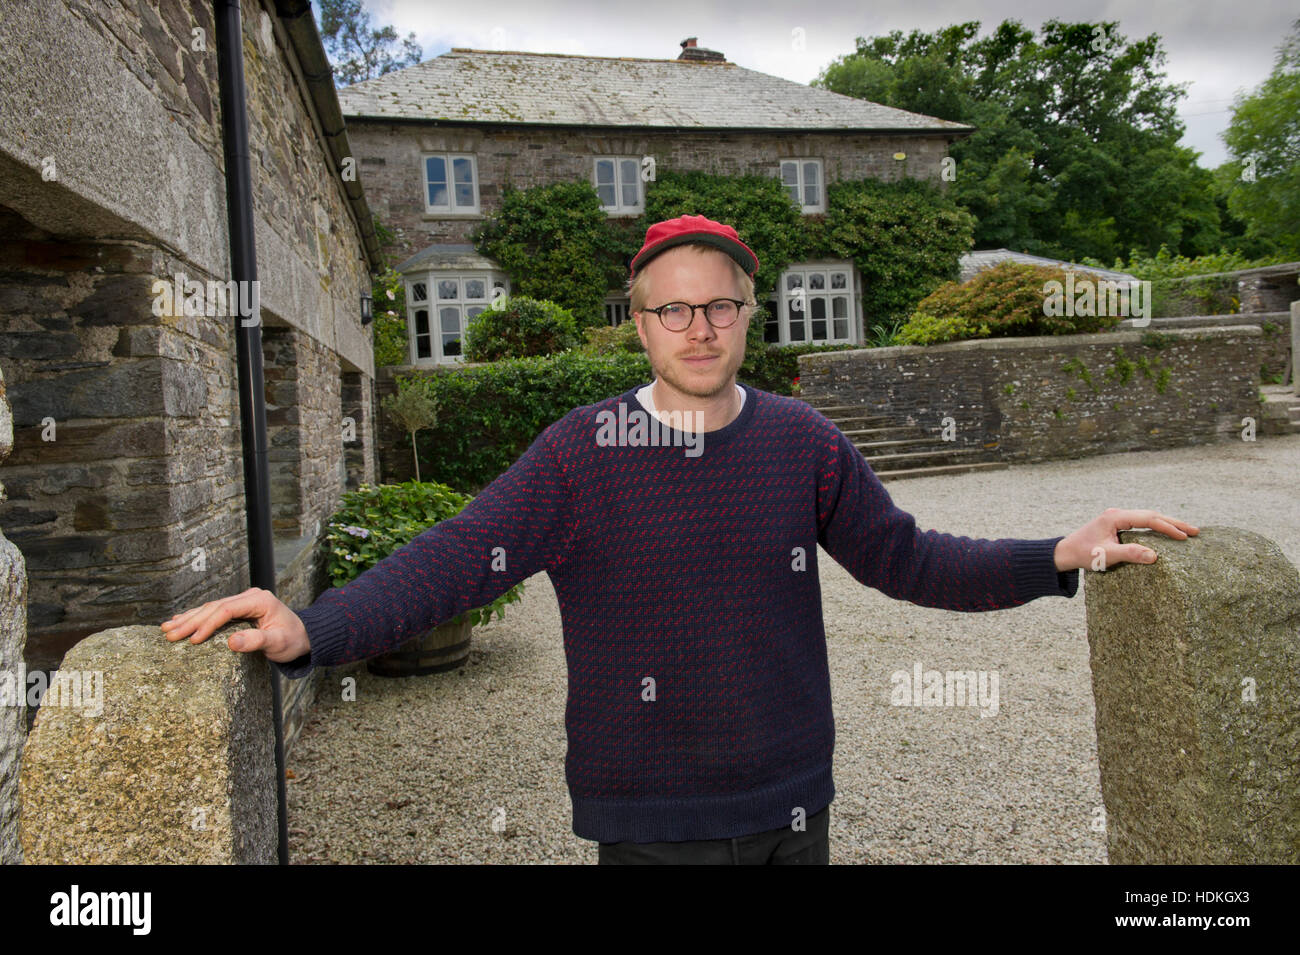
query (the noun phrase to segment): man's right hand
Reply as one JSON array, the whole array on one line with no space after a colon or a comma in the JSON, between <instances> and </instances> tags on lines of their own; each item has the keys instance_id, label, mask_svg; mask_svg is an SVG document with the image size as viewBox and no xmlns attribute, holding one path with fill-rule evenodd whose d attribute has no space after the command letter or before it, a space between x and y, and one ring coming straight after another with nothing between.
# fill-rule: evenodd
<instances>
[{"instance_id":1,"label":"man's right hand","mask_svg":"<svg viewBox=\"0 0 1300 955\"><path fill-rule=\"evenodd\" d=\"M174 616L160 625L167 639L173 642L188 637L193 644L201 643L232 619L251 619L256 621L257 628L237 631L228 638L228 646L232 651L247 652L263 650L268 660L286 664L311 651L305 626L297 615L269 591L259 588L251 588L243 593L207 603Z\"/></svg>"}]
</instances>

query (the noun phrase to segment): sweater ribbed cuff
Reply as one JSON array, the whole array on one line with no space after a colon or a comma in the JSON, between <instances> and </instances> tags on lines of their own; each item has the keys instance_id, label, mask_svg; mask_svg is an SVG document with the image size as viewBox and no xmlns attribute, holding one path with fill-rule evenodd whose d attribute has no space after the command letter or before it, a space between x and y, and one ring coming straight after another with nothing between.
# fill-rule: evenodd
<instances>
[{"instance_id":1,"label":"sweater ribbed cuff","mask_svg":"<svg viewBox=\"0 0 1300 955\"><path fill-rule=\"evenodd\" d=\"M280 673L288 679L300 679L317 667L333 666L345 661L343 657L347 644L348 625L345 615L336 608L317 603L302 610L294 611L302 621L307 631L311 651L285 664L275 664Z\"/></svg>"},{"instance_id":2,"label":"sweater ribbed cuff","mask_svg":"<svg viewBox=\"0 0 1300 955\"><path fill-rule=\"evenodd\" d=\"M1063 538L1059 537L1035 540L1018 540L1012 542L1013 576L1017 596L1023 603L1044 596L1059 596L1072 597L1077 593L1079 582L1078 570L1060 571L1056 570L1054 553L1057 543Z\"/></svg>"}]
</instances>

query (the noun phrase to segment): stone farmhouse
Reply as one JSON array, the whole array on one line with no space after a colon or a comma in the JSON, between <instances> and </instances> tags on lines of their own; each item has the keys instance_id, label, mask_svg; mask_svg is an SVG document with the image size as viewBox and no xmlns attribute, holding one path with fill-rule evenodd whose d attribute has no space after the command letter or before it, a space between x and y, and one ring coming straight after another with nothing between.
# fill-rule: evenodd
<instances>
[{"instance_id":1,"label":"stone farmhouse","mask_svg":"<svg viewBox=\"0 0 1300 955\"><path fill-rule=\"evenodd\" d=\"M740 66L688 39L675 59L641 59L456 49L412 67L342 89L338 96L362 170L368 200L380 221L396 232L405 260L397 267L405 276L410 366L439 366L461 361L460 342L469 319L486 308L496 287L509 291L511 278L498 264L476 253L470 241L474 227L498 208L503 189L588 179L611 218L641 215L656 172L664 169L779 177L792 201L809 217L825 213L826 185L842 179L914 177L942 182L942 163L950 144L973 128L805 86ZM803 342L863 342L862 282L849 261L794 262L781 276L780 289L805 289L806 315L788 308L789 294L769 302L768 342L787 344ZM626 290L610 288L605 310L612 325L628 318Z\"/></svg>"}]
</instances>

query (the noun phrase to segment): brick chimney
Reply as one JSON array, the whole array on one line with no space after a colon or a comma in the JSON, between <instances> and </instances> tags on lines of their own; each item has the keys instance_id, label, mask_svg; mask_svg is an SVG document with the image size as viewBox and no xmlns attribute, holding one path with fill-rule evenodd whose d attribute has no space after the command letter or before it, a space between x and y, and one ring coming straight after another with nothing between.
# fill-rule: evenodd
<instances>
[{"instance_id":1,"label":"brick chimney","mask_svg":"<svg viewBox=\"0 0 1300 955\"><path fill-rule=\"evenodd\" d=\"M697 37L689 37L680 43L682 51L677 59L699 62L727 62L723 53L697 46Z\"/></svg>"}]
</instances>

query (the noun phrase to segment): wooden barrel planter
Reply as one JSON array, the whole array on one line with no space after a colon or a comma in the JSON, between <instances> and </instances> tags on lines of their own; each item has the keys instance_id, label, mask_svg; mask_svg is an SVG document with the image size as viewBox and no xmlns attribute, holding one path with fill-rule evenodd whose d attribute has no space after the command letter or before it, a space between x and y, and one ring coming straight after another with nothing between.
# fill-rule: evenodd
<instances>
[{"instance_id":1,"label":"wooden barrel planter","mask_svg":"<svg viewBox=\"0 0 1300 955\"><path fill-rule=\"evenodd\" d=\"M400 677L430 674L452 670L464 665L468 658L471 641L472 623L467 618L458 623L445 623L387 653L370 659L366 668L373 674L384 677Z\"/></svg>"}]
</instances>

